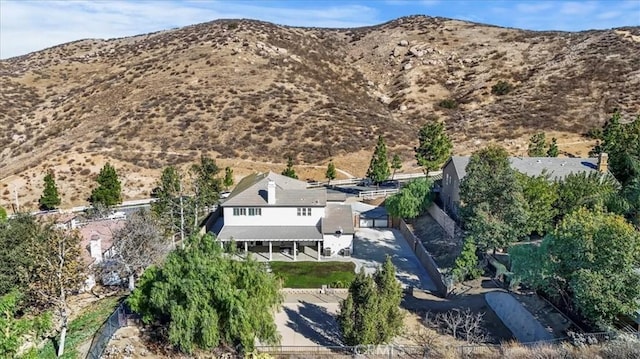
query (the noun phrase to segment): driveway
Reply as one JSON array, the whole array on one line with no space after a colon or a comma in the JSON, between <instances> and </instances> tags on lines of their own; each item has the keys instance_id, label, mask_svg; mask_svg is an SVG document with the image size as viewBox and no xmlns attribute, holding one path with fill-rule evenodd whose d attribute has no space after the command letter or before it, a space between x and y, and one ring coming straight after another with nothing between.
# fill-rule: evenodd
<instances>
[{"instance_id":1,"label":"driveway","mask_svg":"<svg viewBox=\"0 0 640 359\"><path fill-rule=\"evenodd\" d=\"M356 271L363 267L366 273L373 273L377 267L383 263L388 254L391 258L392 262L396 267L396 275L398 279L404 287L412 286L416 288L436 293L437 289L429 275L420 263L400 232L394 229L385 229L359 228L354 237L354 244L353 253L351 258L356 264Z\"/></svg>"}]
</instances>

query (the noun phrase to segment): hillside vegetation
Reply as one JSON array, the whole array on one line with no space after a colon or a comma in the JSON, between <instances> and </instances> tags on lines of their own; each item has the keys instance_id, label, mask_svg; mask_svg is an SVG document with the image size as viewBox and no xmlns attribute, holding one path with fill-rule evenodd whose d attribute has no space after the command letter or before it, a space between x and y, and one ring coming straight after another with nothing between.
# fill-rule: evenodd
<instances>
[{"instance_id":1,"label":"hillside vegetation","mask_svg":"<svg viewBox=\"0 0 640 359\"><path fill-rule=\"evenodd\" d=\"M28 206L40 195L44 169L53 168L63 193L63 206L84 201L90 192L91 181L105 161L113 162L125 177L125 198L146 197L163 165L187 165L204 152L237 169L237 175L264 168L282 169L289 154L299 164L324 166L331 157L338 168L363 176L378 135L383 135L392 153L399 153L407 164L413 163L412 149L417 143L417 129L428 120L442 119L454 141L455 153L468 153L494 140L518 154L525 154L528 136L540 130L559 138L560 150L572 155L585 155L592 142L582 136L590 129L600 127L615 107L621 110L624 119L630 119L640 112L640 27L574 33L522 31L433 17L413 16L370 27L353 29L296 28L249 20L223 20L139 36L108 40L89 39L66 44L0 62L0 205L8 207L16 189ZM307 171L303 176L323 178L322 172Z\"/></svg>"}]
</instances>

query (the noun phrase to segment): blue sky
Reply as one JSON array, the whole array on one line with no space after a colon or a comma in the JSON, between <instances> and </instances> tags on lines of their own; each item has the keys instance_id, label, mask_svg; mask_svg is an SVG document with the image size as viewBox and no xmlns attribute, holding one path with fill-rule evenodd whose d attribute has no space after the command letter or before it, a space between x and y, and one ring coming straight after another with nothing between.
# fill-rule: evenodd
<instances>
[{"instance_id":1,"label":"blue sky","mask_svg":"<svg viewBox=\"0 0 640 359\"><path fill-rule=\"evenodd\" d=\"M170 1L87 1L42 1L0 0L0 58L8 58L63 43L86 38L110 38L134 35L209 21L222 18L249 18L263 20L287 25L329 27L354 27L378 24L401 16L417 14L446 17L502 26L538 30L554 30L575 31L626 26L640 26L640 0L551 1L481 0L456 1L452 0L424 0L322 1Z\"/></svg>"}]
</instances>

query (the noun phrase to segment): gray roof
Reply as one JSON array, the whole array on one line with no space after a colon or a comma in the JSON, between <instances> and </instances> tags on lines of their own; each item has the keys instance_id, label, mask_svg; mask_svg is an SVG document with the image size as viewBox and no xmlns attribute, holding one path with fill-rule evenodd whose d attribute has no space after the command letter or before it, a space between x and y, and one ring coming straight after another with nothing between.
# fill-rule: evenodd
<instances>
[{"instance_id":1,"label":"gray roof","mask_svg":"<svg viewBox=\"0 0 640 359\"><path fill-rule=\"evenodd\" d=\"M332 234L339 231L345 234L354 234L354 230L352 208L350 205L334 204L328 204L325 211L325 216L322 220L322 233L327 234Z\"/></svg>"},{"instance_id":2,"label":"gray roof","mask_svg":"<svg viewBox=\"0 0 640 359\"><path fill-rule=\"evenodd\" d=\"M547 157L508 157L512 168L524 174L531 176L541 175L544 170L549 174L551 179L563 179L571 173L592 172L597 171L598 158L569 158ZM466 166L469 164L470 156L453 156L450 160L453 164L459 179L462 179L466 174Z\"/></svg>"},{"instance_id":3,"label":"gray roof","mask_svg":"<svg viewBox=\"0 0 640 359\"><path fill-rule=\"evenodd\" d=\"M295 206L324 207L327 200L326 188L311 189L307 189L307 183L270 172L267 173L255 173L243 178L234 189L227 199L220 205L224 207L251 206L262 207L267 206ZM267 201L267 185L269 181L274 181L276 185L276 203L273 205L269 205Z\"/></svg>"},{"instance_id":4,"label":"gray roof","mask_svg":"<svg viewBox=\"0 0 640 359\"><path fill-rule=\"evenodd\" d=\"M386 208L381 206L375 206L367 204L360 202L352 202L351 205L354 212L359 214L360 218L365 219L386 219L388 215Z\"/></svg>"},{"instance_id":5,"label":"gray roof","mask_svg":"<svg viewBox=\"0 0 640 359\"><path fill-rule=\"evenodd\" d=\"M318 226L224 226L217 237L224 242L230 240L239 241L320 241L324 238Z\"/></svg>"}]
</instances>

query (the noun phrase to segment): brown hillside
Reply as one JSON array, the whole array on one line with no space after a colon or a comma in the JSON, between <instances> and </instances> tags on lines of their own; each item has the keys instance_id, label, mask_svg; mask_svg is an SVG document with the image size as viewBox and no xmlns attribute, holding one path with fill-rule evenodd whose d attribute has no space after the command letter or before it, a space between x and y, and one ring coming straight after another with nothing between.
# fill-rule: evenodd
<instances>
[{"instance_id":1,"label":"brown hillside","mask_svg":"<svg viewBox=\"0 0 640 359\"><path fill-rule=\"evenodd\" d=\"M592 142L581 136L589 129L600 126L614 108L619 108L627 120L640 112L640 27L575 33L521 31L439 18L418 16L402 18L377 26L354 29L293 28L249 20L223 20L123 39L78 41L0 62L0 205L8 207L15 187L23 201L33 203L41 193L43 170L53 167L64 194L64 205L82 203L88 194L93 178L104 161L111 161L124 174L127 198L146 197L161 168L169 164L185 165L204 153L217 157L221 164L234 166L238 176L256 169L282 170L287 154L296 157L303 177L322 178L328 157L334 157L339 168L357 176L363 175L377 136L383 134L392 151L403 154L407 167L412 166L412 150L420 124L438 118L445 121L458 153L468 153L490 141L498 141L514 153L523 154L529 134L542 130L558 138L561 150L573 155L585 155ZM501 96L492 95L491 87L501 79L513 84L512 92ZM446 99L455 101L457 108L447 110L437 104Z\"/></svg>"}]
</instances>

